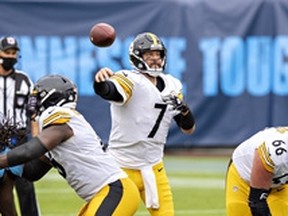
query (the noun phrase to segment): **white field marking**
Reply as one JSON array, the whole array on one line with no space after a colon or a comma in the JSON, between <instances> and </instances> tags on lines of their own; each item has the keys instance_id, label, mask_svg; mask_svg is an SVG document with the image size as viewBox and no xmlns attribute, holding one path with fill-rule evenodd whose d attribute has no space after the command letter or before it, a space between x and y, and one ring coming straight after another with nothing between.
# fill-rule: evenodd
<instances>
[{"instance_id":1,"label":"white field marking","mask_svg":"<svg viewBox=\"0 0 288 216\"><path fill-rule=\"evenodd\" d=\"M190 187L209 188L224 188L224 183L225 185L224 179L218 178L209 178L205 177L205 179L202 179L198 177L196 178L190 178L184 177L186 178L176 177L170 177L168 176L171 186L178 187ZM67 181L61 177L57 172L52 172L43 178L43 180L52 181L65 181L63 182Z\"/></svg>"},{"instance_id":2,"label":"white field marking","mask_svg":"<svg viewBox=\"0 0 288 216\"><path fill-rule=\"evenodd\" d=\"M181 187L188 188L186 187L195 188L219 188L223 189L225 185L224 179L211 178L207 179L193 178L184 178L170 177L169 180L171 187Z\"/></svg>"},{"instance_id":3,"label":"white field marking","mask_svg":"<svg viewBox=\"0 0 288 216\"><path fill-rule=\"evenodd\" d=\"M225 183L223 179L212 178L208 179L192 178L186 178L170 177L169 180L171 187L178 188L208 188L223 189L225 185ZM59 193L75 193L73 189L68 187L66 188L37 188L37 192L40 193L46 194ZM56 173L55 174L51 174L45 179L52 181L60 181L65 180Z\"/></svg>"},{"instance_id":4,"label":"white field marking","mask_svg":"<svg viewBox=\"0 0 288 216\"><path fill-rule=\"evenodd\" d=\"M48 180L46 181L67 181L57 172L50 172L50 173L44 176L40 181L44 180L44 181Z\"/></svg>"},{"instance_id":5,"label":"white field marking","mask_svg":"<svg viewBox=\"0 0 288 216\"><path fill-rule=\"evenodd\" d=\"M164 162L166 170L169 175L169 172L184 173L208 173L213 174L211 173L220 174L225 174L229 159L227 156L227 160L207 160L204 158L174 158L164 157Z\"/></svg>"},{"instance_id":6,"label":"white field marking","mask_svg":"<svg viewBox=\"0 0 288 216\"><path fill-rule=\"evenodd\" d=\"M204 179L198 178L186 178L174 177L170 177L169 180L172 187L178 187L183 188L187 187L196 188L224 188L224 180L217 178ZM216 215L225 215L225 209L207 209L203 210L195 209L189 210L175 210L175 215L190 216L196 216L200 214L209 216ZM42 194L48 194L52 193L59 194L71 194L76 192L71 188L67 187L62 189L58 188L37 188L37 193ZM58 181L66 181L56 172L51 172L42 179L44 180L57 182ZM76 214L58 213L56 214L45 214L45 216L73 216ZM147 215L147 212L142 210L137 212L135 216L142 216Z\"/></svg>"}]
</instances>

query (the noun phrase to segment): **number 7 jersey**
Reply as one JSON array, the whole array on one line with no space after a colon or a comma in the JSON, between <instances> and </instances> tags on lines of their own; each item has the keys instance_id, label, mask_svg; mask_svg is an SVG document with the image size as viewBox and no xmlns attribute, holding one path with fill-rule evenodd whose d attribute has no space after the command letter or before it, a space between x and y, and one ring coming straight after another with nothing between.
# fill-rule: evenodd
<instances>
[{"instance_id":1,"label":"number 7 jersey","mask_svg":"<svg viewBox=\"0 0 288 216\"><path fill-rule=\"evenodd\" d=\"M162 74L159 76L163 81L165 85L164 89L160 92L156 86L146 77L142 73L135 71L129 71L123 70L113 75L110 79L115 85L118 91L122 96L124 100L122 103L112 102L111 100L111 114L112 124L109 142L109 150L115 157L122 166L130 168L138 168L142 166L159 162L163 156L163 150L173 117L179 113L179 111L172 110L172 107L163 102L162 98L173 92L182 93L182 85L179 80L170 75Z\"/></svg>"}]
</instances>

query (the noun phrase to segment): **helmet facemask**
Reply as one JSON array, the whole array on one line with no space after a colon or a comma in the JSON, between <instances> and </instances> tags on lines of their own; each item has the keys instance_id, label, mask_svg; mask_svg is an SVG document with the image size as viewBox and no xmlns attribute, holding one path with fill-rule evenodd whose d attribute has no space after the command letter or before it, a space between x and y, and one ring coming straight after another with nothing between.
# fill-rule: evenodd
<instances>
[{"instance_id":1,"label":"helmet facemask","mask_svg":"<svg viewBox=\"0 0 288 216\"><path fill-rule=\"evenodd\" d=\"M134 68L141 71L141 72L149 74L151 76L156 77L161 73L164 71L166 64L166 49L164 45L160 39L155 35L151 33L145 33L138 35L131 44L129 50L129 54L130 62ZM159 68L150 68L148 64L144 61L143 57L143 53L147 52L145 51L159 51L162 60L161 67Z\"/></svg>"}]
</instances>

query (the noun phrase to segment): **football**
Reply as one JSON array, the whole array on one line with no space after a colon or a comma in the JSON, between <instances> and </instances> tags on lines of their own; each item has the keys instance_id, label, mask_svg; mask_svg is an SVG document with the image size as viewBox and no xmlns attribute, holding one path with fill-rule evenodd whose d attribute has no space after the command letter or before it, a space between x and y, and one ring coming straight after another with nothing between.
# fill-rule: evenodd
<instances>
[{"instance_id":1,"label":"football","mask_svg":"<svg viewBox=\"0 0 288 216\"><path fill-rule=\"evenodd\" d=\"M102 47L107 47L113 44L114 41L116 36L116 32L114 28L114 27L107 23L97 23L91 28L90 33L90 40L95 46Z\"/></svg>"}]
</instances>

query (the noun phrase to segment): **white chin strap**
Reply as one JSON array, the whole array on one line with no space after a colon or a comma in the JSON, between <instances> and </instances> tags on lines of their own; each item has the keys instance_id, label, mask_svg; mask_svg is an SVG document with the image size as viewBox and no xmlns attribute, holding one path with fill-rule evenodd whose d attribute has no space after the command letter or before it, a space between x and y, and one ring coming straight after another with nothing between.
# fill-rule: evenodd
<instances>
[{"instance_id":1,"label":"white chin strap","mask_svg":"<svg viewBox=\"0 0 288 216\"><path fill-rule=\"evenodd\" d=\"M144 73L148 73L147 74L153 77L157 77L164 71L161 69L156 69L152 70L148 70L142 72Z\"/></svg>"}]
</instances>

